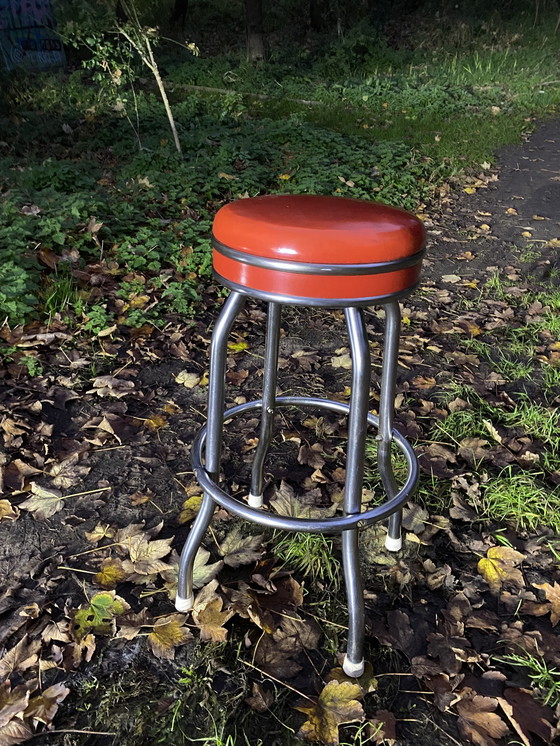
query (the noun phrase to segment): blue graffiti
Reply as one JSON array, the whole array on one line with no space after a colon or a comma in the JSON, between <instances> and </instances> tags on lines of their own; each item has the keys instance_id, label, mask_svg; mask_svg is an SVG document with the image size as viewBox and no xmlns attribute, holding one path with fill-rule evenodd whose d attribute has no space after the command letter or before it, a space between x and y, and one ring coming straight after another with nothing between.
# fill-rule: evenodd
<instances>
[{"instance_id":1,"label":"blue graffiti","mask_svg":"<svg viewBox=\"0 0 560 746\"><path fill-rule=\"evenodd\" d=\"M65 58L63 46L56 32L56 21L50 0L0 0L0 51L4 66L8 69L19 67L30 69L42 69L65 65Z\"/></svg>"}]
</instances>

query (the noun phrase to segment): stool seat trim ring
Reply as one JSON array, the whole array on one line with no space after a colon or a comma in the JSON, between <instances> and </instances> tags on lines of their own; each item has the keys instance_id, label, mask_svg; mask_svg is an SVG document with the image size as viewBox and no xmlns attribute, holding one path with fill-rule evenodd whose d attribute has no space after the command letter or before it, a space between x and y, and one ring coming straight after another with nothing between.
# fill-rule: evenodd
<instances>
[{"instance_id":1,"label":"stool seat trim ring","mask_svg":"<svg viewBox=\"0 0 560 746\"><path fill-rule=\"evenodd\" d=\"M272 292L245 286L226 278L214 269L213 274L217 281L224 286L238 293L269 302L279 303L283 305L291 305L314 306L329 308L366 307L397 301L411 294L419 285L419 281L397 292L381 295L374 295L361 298L336 298L306 297Z\"/></svg>"},{"instance_id":2,"label":"stool seat trim ring","mask_svg":"<svg viewBox=\"0 0 560 746\"><path fill-rule=\"evenodd\" d=\"M410 256L382 262L351 264L340 263L330 264L299 262L250 254L230 247L222 243L212 236L212 246L216 252L232 260L260 268L285 272L314 275L323 274L342 276L351 275L367 275L388 273L413 266L420 263L425 253L425 248Z\"/></svg>"},{"instance_id":3,"label":"stool seat trim ring","mask_svg":"<svg viewBox=\"0 0 560 746\"><path fill-rule=\"evenodd\" d=\"M206 435L206 427L203 427L198 433L193 443L191 456L194 473L199 483L204 490L217 504L242 518L268 527L292 531L308 532L335 533L366 526L379 521L396 512L415 490L419 479L419 472L417 460L413 448L403 435L393 428L392 438L405 457L408 469L408 475L405 483L395 496L383 504L360 513L324 519L305 519L279 515L252 508L229 495L214 482L202 464L202 452ZM276 406L295 406L320 409L348 415L350 411L350 406L339 402L308 397L277 397ZM232 407L224 413L224 420L255 410L262 409L262 399ZM379 417L369 413L367 420L370 426L379 428Z\"/></svg>"}]
</instances>

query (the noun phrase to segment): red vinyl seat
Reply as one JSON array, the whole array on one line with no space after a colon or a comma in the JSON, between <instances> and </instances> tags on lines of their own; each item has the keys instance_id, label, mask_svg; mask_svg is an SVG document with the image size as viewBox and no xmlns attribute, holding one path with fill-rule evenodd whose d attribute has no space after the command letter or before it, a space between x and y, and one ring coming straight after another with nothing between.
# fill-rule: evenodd
<instances>
[{"instance_id":1,"label":"red vinyl seat","mask_svg":"<svg viewBox=\"0 0 560 746\"><path fill-rule=\"evenodd\" d=\"M339 197L307 195L269 195L238 200L222 207L215 216L212 239L214 272L221 283L234 290L272 301L332 306L367 305L396 299L409 293L418 282L425 241L425 232L421 220L406 211L378 203Z\"/></svg>"}]
</instances>

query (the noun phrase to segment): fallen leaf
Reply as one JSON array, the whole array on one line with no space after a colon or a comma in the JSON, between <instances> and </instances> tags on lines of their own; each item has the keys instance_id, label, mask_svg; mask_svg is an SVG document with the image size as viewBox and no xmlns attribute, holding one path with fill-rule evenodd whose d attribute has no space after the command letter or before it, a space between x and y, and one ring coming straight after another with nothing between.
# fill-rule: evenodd
<instances>
[{"instance_id":1,"label":"fallen leaf","mask_svg":"<svg viewBox=\"0 0 560 746\"><path fill-rule=\"evenodd\" d=\"M223 598L217 594L218 580L213 580L201 590L195 600L192 615L195 623L199 628L201 633L200 637L201 641L224 642L227 638L227 630L222 626L233 616L234 612L231 608L223 611Z\"/></svg>"},{"instance_id":2,"label":"fallen leaf","mask_svg":"<svg viewBox=\"0 0 560 746\"><path fill-rule=\"evenodd\" d=\"M516 566L525 559L525 555L509 547L503 546L491 547L487 552L487 556L479 560L477 567L478 571L488 583L492 591L498 593L504 583L513 583L520 586L524 586L524 581L522 573Z\"/></svg>"},{"instance_id":3,"label":"fallen leaf","mask_svg":"<svg viewBox=\"0 0 560 746\"><path fill-rule=\"evenodd\" d=\"M189 372L185 371L181 371L175 378L175 382L182 385L188 389L194 388L200 381L200 376L194 373Z\"/></svg>"},{"instance_id":4,"label":"fallen leaf","mask_svg":"<svg viewBox=\"0 0 560 746\"><path fill-rule=\"evenodd\" d=\"M214 579L224 564L221 560L215 563L206 564L208 559L210 556L210 552L202 547L199 549L195 558L193 572L193 584L195 589L200 588Z\"/></svg>"},{"instance_id":5,"label":"fallen leaf","mask_svg":"<svg viewBox=\"0 0 560 746\"><path fill-rule=\"evenodd\" d=\"M94 594L91 598L87 607L74 611L72 631L75 638L79 643L91 632L102 635L112 634L113 624L116 617L129 611L130 607L124 599L116 595L115 591L105 591Z\"/></svg>"},{"instance_id":6,"label":"fallen leaf","mask_svg":"<svg viewBox=\"0 0 560 746\"><path fill-rule=\"evenodd\" d=\"M105 589L110 590L114 589L126 577L128 573L123 567L121 560L117 558L107 558L102 561L100 570L94 575L93 582Z\"/></svg>"},{"instance_id":7,"label":"fallen leaf","mask_svg":"<svg viewBox=\"0 0 560 746\"><path fill-rule=\"evenodd\" d=\"M331 746L337 746L339 742L338 726L347 723L364 721L364 711L358 699L362 697L361 687L356 683L348 682L340 682L333 680L326 684L315 704L311 706L300 706L295 709L308 715L308 719L301 727L297 735L301 738Z\"/></svg>"},{"instance_id":8,"label":"fallen leaf","mask_svg":"<svg viewBox=\"0 0 560 746\"><path fill-rule=\"evenodd\" d=\"M546 597L550 607L551 621L552 626L556 626L560 620L560 585L558 582L554 582L553 586L548 583L537 584L533 583L533 586L544 591Z\"/></svg>"},{"instance_id":9,"label":"fallen leaf","mask_svg":"<svg viewBox=\"0 0 560 746\"><path fill-rule=\"evenodd\" d=\"M263 536L262 534L254 536L249 535L243 536L241 527L235 527L227 536L219 547L219 553L224 558L224 562L231 567L236 568L245 564L249 564L258 560L262 554L262 544Z\"/></svg>"},{"instance_id":10,"label":"fallen leaf","mask_svg":"<svg viewBox=\"0 0 560 746\"><path fill-rule=\"evenodd\" d=\"M320 495L319 490L315 490L309 491L300 496L296 496L292 487L284 480L281 483L280 488L276 490L274 497L270 501L270 505L281 515L303 518L320 518L333 516L336 511L336 505L326 506L320 506L315 503L315 494Z\"/></svg>"},{"instance_id":11,"label":"fallen leaf","mask_svg":"<svg viewBox=\"0 0 560 746\"><path fill-rule=\"evenodd\" d=\"M177 518L177 522L181 525L195 518L199 511L202 503L203 496L201 494L197 495L194 495L185 500L182 506L182 510Z\"/></svg>"},{"instance_id":12,"label":"fallen leaf","mask_svg":"<svg viewBox=\"0 0 560 746\"><path fill-rule=\"evenodd\" d=\"M68 696L71 690L62 683L57 683L47 688L41 694L30 699L27 709L25 710L24 717L36 722L40 722L50 726L58 709L59 704Z\"/></svg>"},{"instance_id":13,"label":"fallen leaf","mask_svg":"<svg viewBox=\"0 0 560 746\"><path fill-rule=\"evenodd\" d=\"M19 507L32 512L35 518L39 520L43 520L50 517L60 510L64 504L64 498L59 490L53 490L43 487L35 482L31 482L31 491L33 496L21 503Z\"/></svg>"},{"instance_id":14,"label":"fallen leaf","mask_svg":"<svg viewBox=\"0 0 560 746\"><path fill-rule=\"evenodd\" d=\"M26 709L29 698L29 692L25 685L20 685L12 689L10 681L6 680L3 684L0 684L0 729L9 723L10 720L21 713ZM0 732L0 743L2 743L1 736L1 729Z\"/></svg>"},{"instance_id":15,"label":"fallen leaf","mask_svg":"<svg viewBox=\"0 0 560 746\"><path fill-rule=\"evenodd\" d=\"M186 643L188 640L193 639L192 632L183 626L187 616L180 614L173 614L168 616L162 617L156 620L152 631L148 635L148 642L152 651L156 657L162 659L173 660L175 656L175 648Z\"/></svg>"},{"instance_id":16,"label":"fallen leaf","mask_svg":"<svg viewBox=\"0 0 560 746\"><path fill-rule=\"evenodd\" d=\"M16 520L19 515L19 511L17 507L12 506L10 502L5 499L0 499L0 520L4 519L9 520Z\"/></svg>"},{"instance_id":17,"label":"fallen leaf","mask_svg":"<svg viewBox=\"0 0 560 746\"><path fill-rule=\"evenodd\" d=\"M373 733L373 743L382 746L393 746L396 742L396 718L389 710L377 710L370 722L375 729Z\"/></svg>"},{"instance_id":18,"label":"fallen leaf","mask_svg":"<svg viewBox=\"0 0 560 746\"><path fill-rule=\"evenodd\" d=\"M12 673L18 671L22 671L36 665L38 658L37 652L41 646L41 640L34 640L29 643L26 634L15 646L6 652L4 656L0 659L0 678L5 679Z\"/></svg>"},{"instance_id":19,"label":"fallen leaf","mask_svg":"<svg viewBox=\"0 0 560 746\"><path fill-rule=\"evenodd\" d=\"M13 719L4 726L0 728L0 746L14 746L30 739L33 735L28 725L18 719Z\"/></svg>"},{"instance_id":20,"label":"fallen leaf","mask_svg":"<svg viewBox=\"0 0 560 746\"><path fill-rule=\"evenodd\" d=\"M245 699L245 702L253 709L258 712L264 712L268 709L275 699L272 691L267 691L261 683L257 682L253 682L252 689L252 696Z\"/></svg>"},{"instance_id":21,"label":"fallen leaf","mask_svg":"<svg viewBox=\"0 0 560 746\"><path fill-rule=\"evenodd\" d=\"M497 699L490 697L486 697L476 694L473 689L465 688L459 693L463 697L456 706L459 717L457 724L460 735L477 746L496 746L496 739L501 739L509 732L509 728L495 711L498 705Z\"/></svg>"},{"instance_id":22,"label":"fallen leaf","mask_svg":"<svg viewBox=\"0 0 560 746\"><path fill-rule=\"evenodd\" d=\"M123 562L123 567L127 573L137 573L143 575L149 575L159 572L168 568L167 564L161 561L161 558L166 556L170 553L173 537L151 541L145 535L135 535L120 543L128 552L130 560Z\"/></svg>"},{"instance_id":23,"label":"fallen leaf","mask_svg":"<svg viewBox=\"0 0 560 746\"><path fill-rule=\"evenodd\" d=\"M543 739L544 743L551 743L555 734L555 730L551 722L554 717L554 713L551 708L540 703L535 700L530 691L518 688L506 687L503 697L512 708L512 716L525 735L532 733Z\"/></svg>"}]
</instances>

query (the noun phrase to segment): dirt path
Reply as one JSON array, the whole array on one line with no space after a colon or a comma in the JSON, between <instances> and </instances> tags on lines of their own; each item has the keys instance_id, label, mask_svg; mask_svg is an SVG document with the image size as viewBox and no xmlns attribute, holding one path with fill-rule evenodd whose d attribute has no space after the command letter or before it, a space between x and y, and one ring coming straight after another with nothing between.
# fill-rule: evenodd
<instances>
[{"instance_id":1,"label":"dirt path","mask_svg":"<svg viewBox=\"0 0 560 746\"><path fill-rule=\"evenodd\" d=\"M41 657L43 686L56 686L39 719L23 718L31 729L44 722L62 730L103 731L114 735L56 734L35 737L34 744L87 745L190 744L213 721L248 730L255 746L266 731L269 743L301 743L278 723L288 721L297 730L304 718L291 708L301 702L292 690L314 697L335 661L332 650L344 647L324 623L322 643L296 644L280 656L295 662L289 677L276 658L254 653L265 628L259 612L311 619L308 611L344 626L344 605L324 589L325 581L304 583L316 607L301 603L299 583L274 576L274 544L238 569L220 568L222 621L206 634L219 645L172 645L191 636L182 618L160 647L145 636L157 619L172 614L174 550L180 551L190 523L179 516L184 499L198 495L187 461L192 438L203 419L210 318L199 318L165 334L151 329L100 341L113 373L103 380L90 369L86 351L70 348L62 355L55 340L28 340L44 349L46 375L30 379L8 369L0 386L0 406L5 450L0 455L3 478L0 529L0 660L0 670L24 702L25 681L32 697L40 697L36 675ZM479 696L500 723L493 736L515 732L514 717L495 713L500 698L515 707L533 706L538 723L516 716L529 746L552 742L557 715L531 698L528 677L498 674L491 656L502 640L530 639L551 665L560 666L560 650L543 598L513 583L498 599L477 574L477 561L495 542L495 524L479 523L462 501L451 518L413 509L407 514L408 548L398 560L384 560L375 529L364 537L368 616L368 651L377 673L389 673L365 708L372 723L396 718L397 746L469 744ZM508 387L492 379L489 364L457 349L457 336L478 324L481 336L494 333L496 308L476 299L491 274L516 278L516 294L527 292L526 283L548 282L560 262L560 124L548 121L521 145L501 152L498 171L487 170L453 201L439 219L428 222L430 242L423 289L407 303L399 384L406 405L398 413L399 429L421 442L422 464L435 480L462 477L477 491L468 450L429 452L430 427L450 415L437 391L457 379L507 406ZM282 324L280 388L284 391L347 396L348 368L341 314L287 310ZM282 419L275 461L269 465L269 498L278 492L281 479L312 494L319 507L328 507L340 492L342 467L336 446L345 432L340 422ZM260 388L264 314L252 305L239 325L228 366L229 400L251 399ZM525 574L534 582L551 583L559 578L558 566L534 533L508 531L505 535L525 557ZM523 465L540 445L515 433L502 436L505 445L480 446L487 466ZM243 421L228 444L230 461L225 478L247 473L254 445L254 422ZM104 586L132 607L93 621L87 601L102 590L91 577L109 563L115 574ZM168 568L145 570L128 548L135 533L158 546L153 555ZM219 511L206 545L214 563L222 561L217 547L236 525ZM367 315L376 372L378 368L380 322L376 312ZM238 654L289 684L290 690L239 664ZM520 603L541 603L541 615L513 619ZM227 625L232 645L219 648L235 590L237 615ZM249 613L241 597L248 592L262 605ZM53 510L28 504L32 488ZM459 691L459 710L447 710ZM16 704L11 703L13 718L22 727ZM178 684L187 667L190 684ZM509 315L522 325L521 309ZM289 636L276 618L276 633ZM540 356L549 355L545 336ZM254 710L242 701L252 694ZM274 717L266 715L272 696Z\"/></svg>"}]
</instances>

